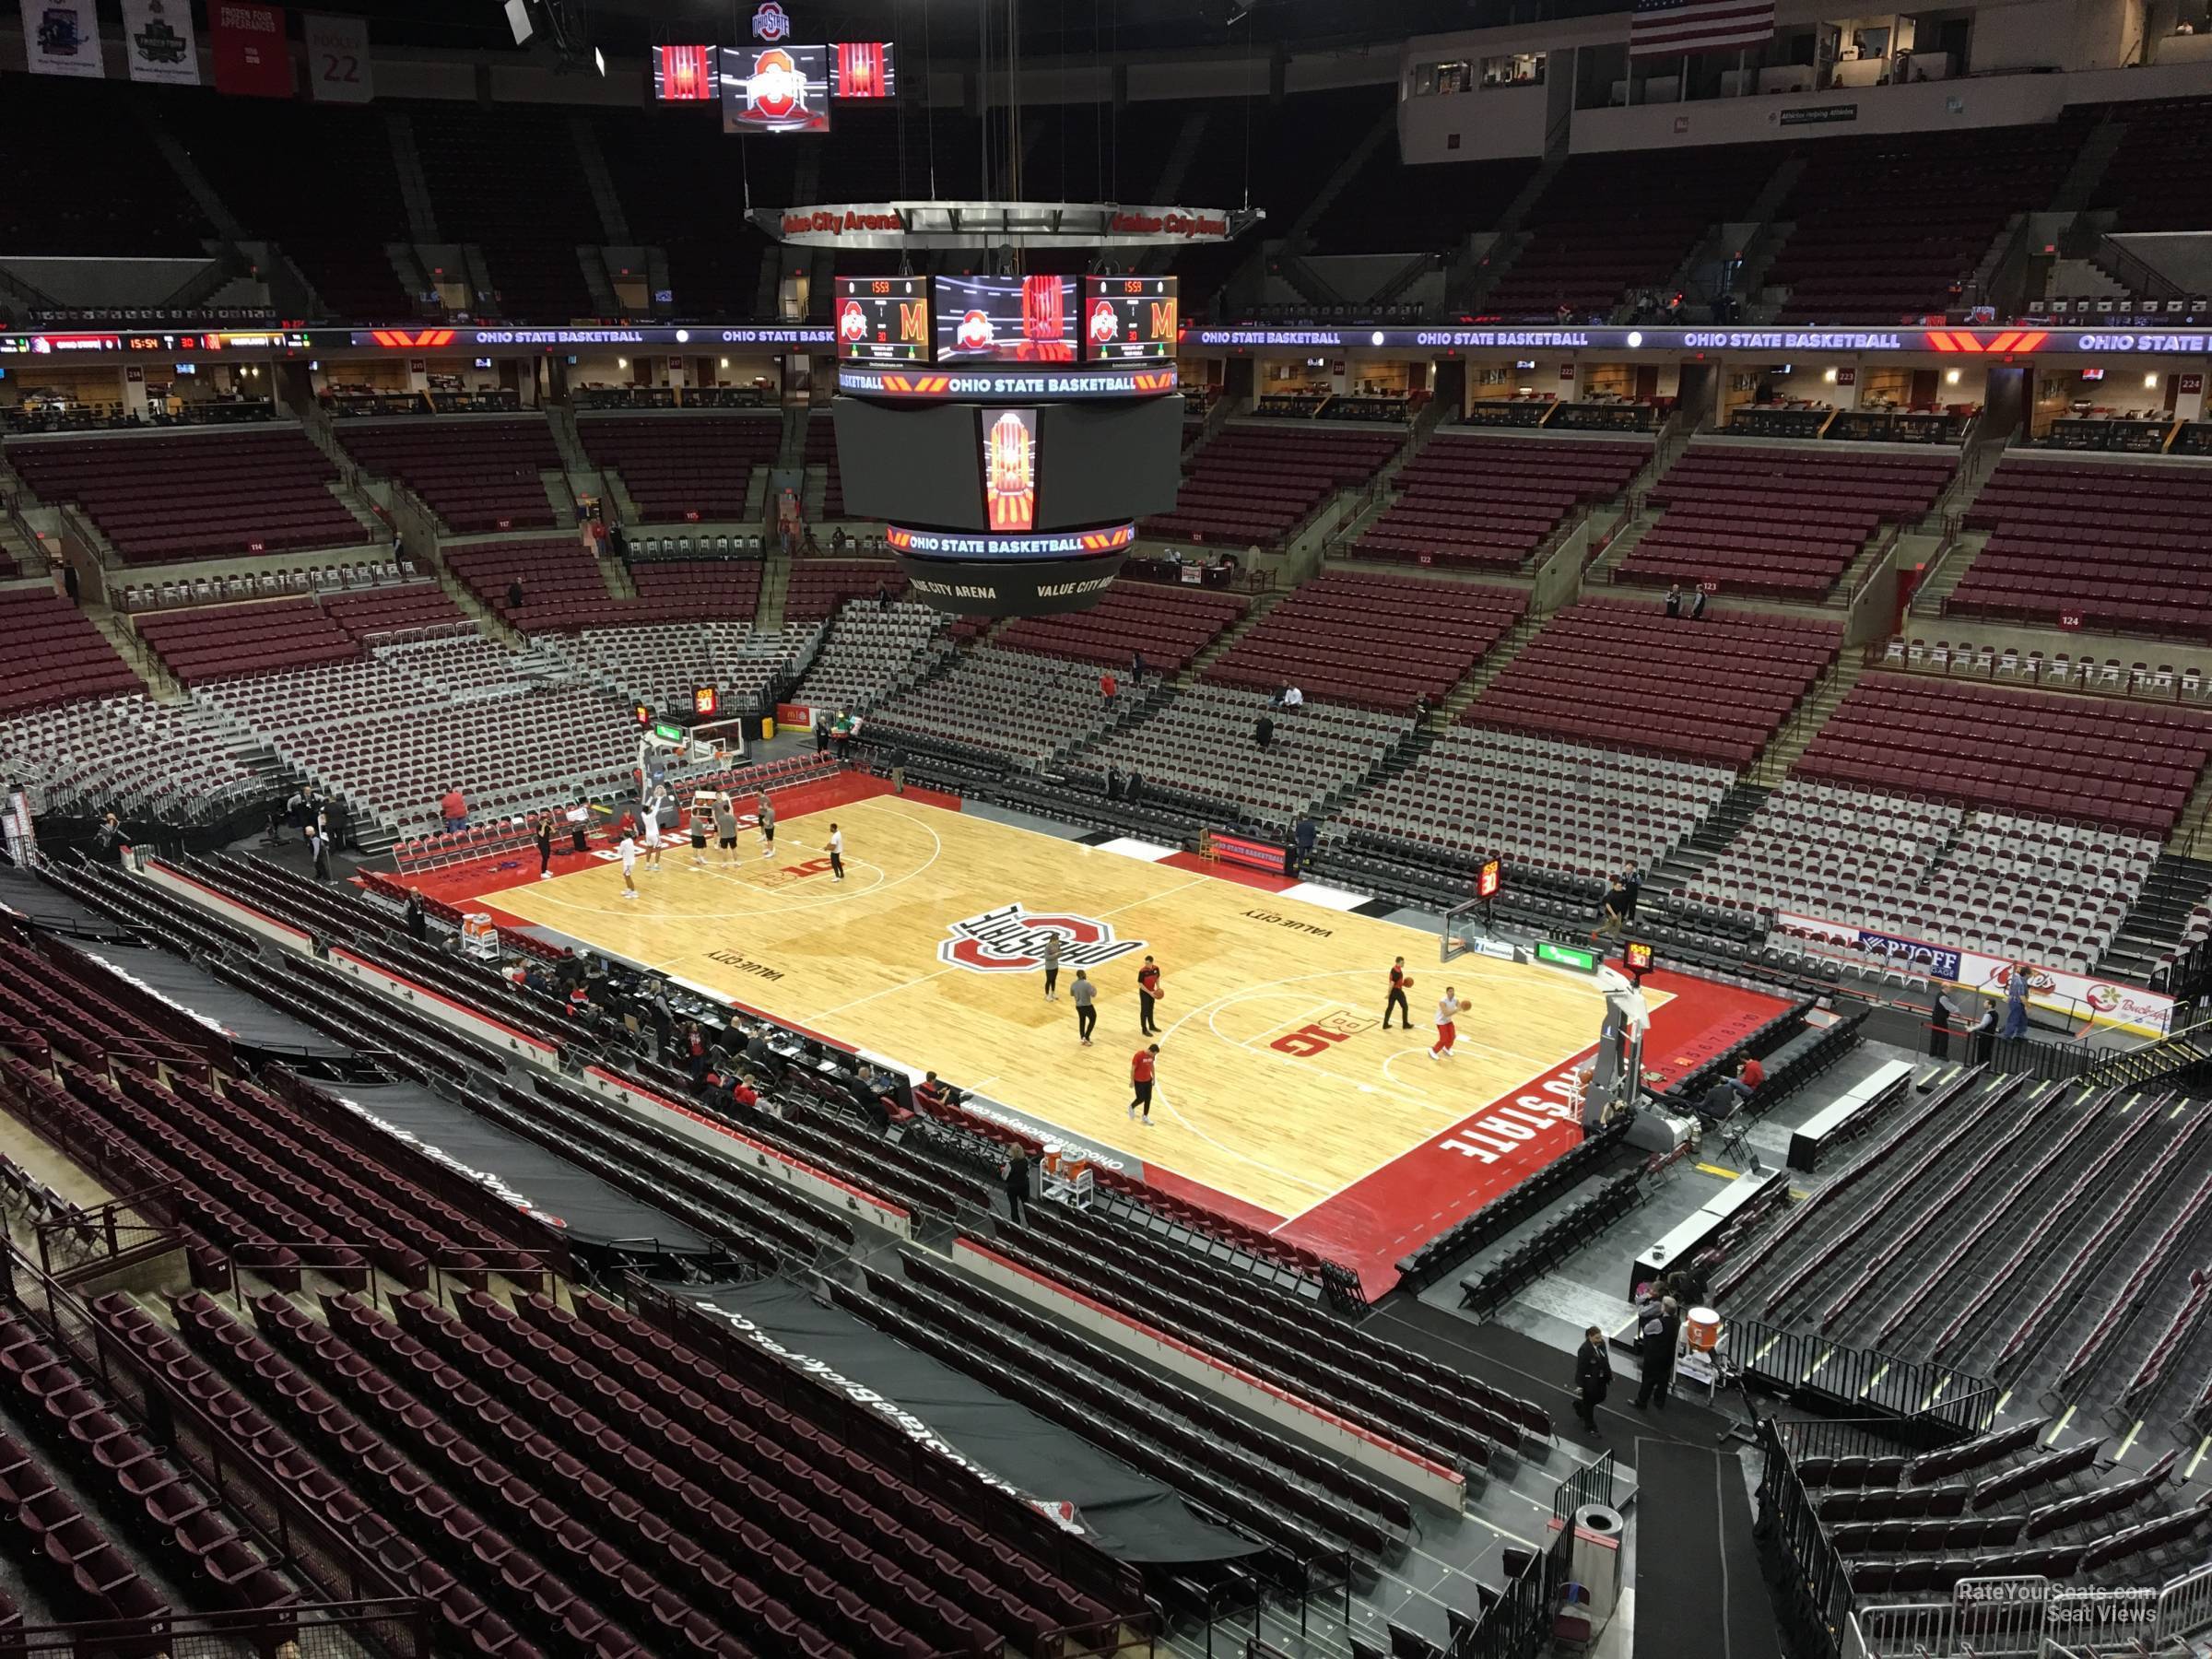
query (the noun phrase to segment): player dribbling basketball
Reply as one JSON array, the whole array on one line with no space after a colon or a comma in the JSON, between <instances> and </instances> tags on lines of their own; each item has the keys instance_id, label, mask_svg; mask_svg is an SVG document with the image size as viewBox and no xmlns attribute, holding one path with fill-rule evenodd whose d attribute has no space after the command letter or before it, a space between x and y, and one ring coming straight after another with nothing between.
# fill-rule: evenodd
<instances>
[{"instance_id":1,"label":"player dribbling basketball","mask_svg":"<svg viewBox=\"0 0 2212 1659\"><path fill-rule=\"evenodd\" d=\"M1431 1059L1448 1059L1453 1057L1453 1049L1455 1039L1455 1017L1465 1006L1456 998L1454 987L1447 986L1437 1006L1435 1020L1438 1040L1430 1052Z\"/></svg>"},{"instance_id":2,"label":"player dribbling basketball","mask_svg":"<svg viewBox=\"0 0 2212 1659\"><path fill-rule=\"evenodd\" d=\"M1382 1030L1389 1030L1392 1012L1397 1012L1404 1030L1410 1030L1411 1022L1406 992L1412 984L1412 979L1404 971L1404 957L1395 957L1389 974L1389 989Z\"/></svg>"}]
</instances>

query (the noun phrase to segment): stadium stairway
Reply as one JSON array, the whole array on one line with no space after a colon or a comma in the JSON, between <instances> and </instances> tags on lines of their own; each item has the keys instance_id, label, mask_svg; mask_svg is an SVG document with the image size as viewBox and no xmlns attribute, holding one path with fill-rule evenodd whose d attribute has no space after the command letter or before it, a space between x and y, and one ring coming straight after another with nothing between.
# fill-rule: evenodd
<instances>
[{"instance_id":1,"label":"stadium stairway","mask_svg":"<svg viewBox=\"0 0 2212 1659\"><path fill-rule=\"evenodd\" d=\"M1275 606L1296 591L1293 586L1253 594L1242 618L1196 655L1183 672L1173 678L1180 687L1196 683L1212 665L1225 655L1253 629Z\"/></svg>"},{"instance_id":2,"label":"stadium stairway","mask_svg":"<svg viewBox=\"0 0 2212 1659\"><path fill-rule=\"evenodd\" d=\"M1933 574L1915 591L1910 605L1910 615L1933 618L1942 616L1945 601L1957 588L1989 539L1989 531L1961 531L1948 540L1947 552L1938 550L1940 556Z\"/></svg>"},{"instance_id":3,"label":"stadium stairway","mask_svg":"<svg viewBox=\"0 0 2212 1659\"><path fill-rule=\"evenodd\" d=\"M1857 653L1846 648L1789 718L1766 749L1744 774L1770 785L1779 783L1804 753L1865 672L1865 663Z\"/></svg>"},{"instance_id":4,"label":"stadium stairway","mask_svg":"<svg viewBox=\"0 0 2212 1659\"><path fill-rule=\"evenodd\" d=\"M1543 619L1525 613L1489 651L1470 675L1454 687L1430 716L1430 730L1437 734L1453 729L1464 712L1503 671L1539 631Z\"/></svg>"},{"instance_id":5,"label":"stadium stairway","mask_svg":"<svg viewBox=\"0 0 2212 1659\"><path fill-rule=\"evenodd\" d=\"M2081 1075L2079 1081L2084 1088L2142 1087L2165 1079L2184 1079L2193 1072L2200 1077L2212 1066L2212 1018L2202 1019L2167 1036L2113 1052Z\"/></svg>"},{"instance_id":6,"label":"stadium stairway","mask_svg":"<svg viewBox=\"0 0 2212 1659\"><path fill-rule=\"evenodd\" d=\"M1709 864L1740 833L1772 792L1768 786L1740 780L1732 785L1706 819L1649 877L1644 886L1656 894L1665 894L1696 880Z\"/></svg>"},{"instance_id":7,"label":"stadium stairway","mask_svg":"<svg viewBox=\"0 0 2212 1659\"><path fill-rule=\"evenodd\" d=\"M2194 908L2212 895L2212 862L2169 850L2159 856L2112 944L2099 962L2098 974L2146 982L2161 957L2175 946Z\"/></svg>"},{"instance_id":8,"label":"stadium stairway","mask_svg":"<svg viewBox=\"0 0 2212 1659\"><path fill-rule=\"evenodd\" d=\"M539 473L541 484L558 525L573 524L576 504L568 471L545 470Z\"/></svg>"},{"instance_id":9,"label":"stadium stairway","mask_svg":"<svg viewBox=\"0 0 2212 1659\"><path fill-rule=\"evenodd\" d=\"M769 545L756 611L755 626L758 630L771 631L782 628L793 569L793 559L770 544Z\"/></svg>"},{"instance_id":10,"label":"stadium stairway","mask_svg":"<svg viewBox=\"0 0 2212 1659\"><path fill-rule=\"evenodd\" d=\"M146 684L149 695L158 702L173 703L187 700L182 684L171 674L121 613L108 606L88 604L82 607L86 616Z\"/></svg>"}]
</instances>

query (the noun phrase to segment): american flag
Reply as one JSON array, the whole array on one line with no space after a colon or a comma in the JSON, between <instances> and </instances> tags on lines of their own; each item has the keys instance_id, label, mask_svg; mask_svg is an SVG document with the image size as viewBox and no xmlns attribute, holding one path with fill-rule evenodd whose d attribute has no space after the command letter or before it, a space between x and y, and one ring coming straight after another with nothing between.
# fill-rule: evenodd
<instances>
[{"instance_id":1,"label":"american flag","mask_svg":"<svg viewBox=\"0 0 2212 1659\"><path fill-rule=\"evenodd\" d=\"M1755 46L1771 38L1776 30L1774 0L1638 0L1630 23L1630 46L1631 59L1660 58Z\"/></svg>"}]
</instances>

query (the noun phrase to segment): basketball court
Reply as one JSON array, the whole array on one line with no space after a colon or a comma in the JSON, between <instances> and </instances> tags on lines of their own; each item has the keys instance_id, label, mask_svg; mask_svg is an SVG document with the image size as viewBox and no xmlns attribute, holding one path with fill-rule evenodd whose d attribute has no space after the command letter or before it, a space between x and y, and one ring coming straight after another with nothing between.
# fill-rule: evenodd
<instances>
[{"instance_id":1,"label":"basketball court","mask_svg":"<svg viewBox=\"0 0 2212 1659\"><path fill-rule=\"evenodd\" d=\"M838 786L859 796L781 818L773 858L748 828L731 864L713 847L698 869L688 841L669 845L657 873L640 861L632 901L610 853L570 860L552 881L535 882L534 856L522 872L459 872L439 884L452 899L459 883L492 907L912 1070L930 1068L994 1108L1096 1149L1124 1168L1353 1264L1374 1292L1393 1282L1395 1259L1580 1140L1567 1078L1593 1049L1603 1010L1588 975L1468 955L1440 969L1437 934L1353 911L1360 896L1223 876L1194 858L1134 843L1083 844L962 812L949 797L888 794L871 780L845 779ZM1782 1009L1772 998L1660 972L1645 981L1654 1018L1646 1065L1667 1075L1696 1065ZM1158 1082L1149 1126L1130 1118L1130 1058L1143 1045L1135 978L1147 954L1162 969ZM1381 1029L1388 968L1402 954L1415 977L1413 1031ZM1433 1005L1448 982L1464 1001L1455 1058L1431 1060ZM1095 1045L1081 1046L1068 989L1079 966L1100 986ZM1064 938L1059 1001L1044 1000L1040 950L1046 928ZM843 828L847 880L834 881L824 849L831 820Z\"/></svg>"}]
</instances>

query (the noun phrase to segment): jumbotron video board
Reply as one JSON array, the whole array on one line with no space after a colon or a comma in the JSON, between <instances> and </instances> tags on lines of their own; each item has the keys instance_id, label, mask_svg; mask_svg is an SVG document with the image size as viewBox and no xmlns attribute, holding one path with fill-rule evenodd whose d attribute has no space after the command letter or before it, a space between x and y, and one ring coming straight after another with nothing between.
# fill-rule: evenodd
<instances>
[{"instance_id":1,"label":"jumbotron video board","mask_svg":"<svg viewBox=\"0 0 2212 1659\"><path fill-rule=\"evenodd\" d=\"M1171 510L1180 488L1183 401L1177 392L1175 279L1040 273L1021 276L839 276L834 293L840 394L832 406L845 511L883 522L915 598L957 615L1017 616L1085 608L1103 595L1135 542L1138 520Z\"/></svg>"},{"instance_id":2,"label":"jumbotron video board","mask_svg":"<svg viewBox=\"0 0 2212 1659\"><path fill-rule=\"evenodd\" d=\"M936 361L940 364L1073 362L1077 358L1075 277L1050 274L1023 276L939 277L935 281Z\"/></svg>"},{"instance_id":3,"label":"jumbotron video board","mask_svg":"<svg viewBox=\"0 0 2212 1659\"><path fill-rule=\"evenodd\" d=\"M1174 357L1178 320L1176 278L1172 276L1083 276L1037 275L1023 276L839 276L835 290L838 358L847 362L948 367L1165 361Z\"/></svg>"},{"instance_id":4,"label":"jumbotron video board","mask_svg":"<svg viewBox=\"0 0 2212 1659\"><path fill-rule=\"evenodd\" d=\"M933 346L929 279L919 276L890 276L837 277L835 283L837 357L845 361L895 364L930 363Z\"/></svg>"},{"instance_id":5,"label":"jumbotron video board","mask_svg":"<svg viewBox=\"0 0 2212 1659\"><path fill-rule=\"evenodd\" d=\"M1175 354L1178 321L1176 277L1171 276L1088 276L1084 278L1084 355L1088 360L1105 362L1171 359Z\"/></svg>"}]
</instances>

